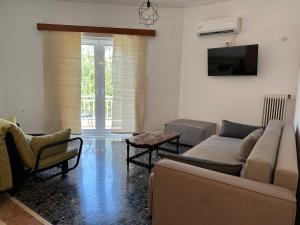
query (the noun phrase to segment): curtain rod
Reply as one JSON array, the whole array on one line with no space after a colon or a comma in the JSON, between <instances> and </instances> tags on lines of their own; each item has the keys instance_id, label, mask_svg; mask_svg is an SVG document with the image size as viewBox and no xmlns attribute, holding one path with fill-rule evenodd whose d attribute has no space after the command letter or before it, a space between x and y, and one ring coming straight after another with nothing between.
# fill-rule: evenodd
<instances>
[{"instance_id":1,"label":"curtain rod","mask_svg":"<svg viewBox=\"0 0 300 225\"><path fill-rule=\"evenodd\" d=\"M70 25L52 24L37 23L37 30L42 31L55 31L76 32L97 33L122 34L129 35L147 36L152 37L156 36L156 30L138 29L125 28L105 27L85 26Z\"/></svg>"}]
</instances>

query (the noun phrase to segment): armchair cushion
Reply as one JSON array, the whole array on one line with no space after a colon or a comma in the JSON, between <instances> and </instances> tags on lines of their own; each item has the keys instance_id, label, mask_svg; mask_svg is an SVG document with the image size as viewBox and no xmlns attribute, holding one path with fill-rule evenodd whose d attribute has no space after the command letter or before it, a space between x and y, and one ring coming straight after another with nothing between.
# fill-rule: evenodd
<instances>
[{"instance_id":1,"label":"armchair cushion","mask_svg":"<svg viewBox=\"0 0 300 225\"><path fill-rule=\"evenodd\" d=\"M13 186L12 171L11 173L10 161L5 142L5 138L7 131L7 130L10 126L10 123L7 121L3 119L0 119L0 191L4 191L9 189Z\"/></svg>"},{"instance_id":2,"label":"armchair cushion","mask_svg":"<svg viewBox=\"0 0 300 225\"><path fill-rule=\"evenodd\" d=\"M66 130L47 135L39 136L32 136L31 139L31 147L33 152L37 157L41 148L47 145L52 144L70 139L71 129L66 129ZM65 143L52 147L50 147L44 150L40 158L40 159L44 159L67 151L68 145L69 144Z\"/></svg>"},{"instance_id":3,"label":"armchair cushion","mask_svg":"<svg viewBox=\"0 0 300 225\"><path fill-rule=\"evenodd\" d=\"M14 124L17 124L17 120L15 116L11 116L7 118L6 119L6 120Z\"/></svg>"},{"instance_id":4,"label":"armchair cushion","mask_svg":"<svg viewBox=\"0 0 300 225\"><path fill-rule=\"evenodd\" d=\"M33 168L35 164L36 160L36 157L33 152L26 138L26 136L22 130L16 125L12 123L11 122L11 126L8 129L8 133L9 131L12 135L17 148L23 163L26 167Z\"/></svg>"},{"instance_id":5,"label":"armchair cushion","mask_svg":"<svg viewBox=\"0 0 300 225\"><path fill-rule=\"evenodd\" d=\"M73 158L78 155L78 149L76 148L69 150L65 152L56 154L49 157L45 158L41 160L40 161L38 169L43 169L52 166L56 164L64 161Z\"/></svg>"},{"instance_id":6,"label":"armchair cushion","mask_svg":"<svg viewBox=\"0 0 300 225\"><path fill-rule=\"evenodd\" d=\"M26 135L18 125L17 120L15 116L11 116L5 119L0 119L0 129L2 129L2 133L3 133L5 137L6 133L7 132L8 132L12 135L17 148L23 163L26 167L30 168L34 167L36 159L35 155L33 153L31 148L29 144L30 140L28 135Z\"/></svg>"}]
</instances>

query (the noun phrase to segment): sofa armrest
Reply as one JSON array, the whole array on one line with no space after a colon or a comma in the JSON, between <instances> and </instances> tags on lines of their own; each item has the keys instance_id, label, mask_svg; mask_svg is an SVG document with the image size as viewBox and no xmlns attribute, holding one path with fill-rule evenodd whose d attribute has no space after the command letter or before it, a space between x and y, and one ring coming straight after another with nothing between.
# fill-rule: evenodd
<instances>
[{"instance_id":1,"label":"sofa armrest","mask_svg":"<svg viewBox=\"0 0 300 225\"><path fill-rule=\"evenodd\" d=\"M164 159L155 166L154 173L153 202L153 224L158 225L165 225L169 224L176 225L209 225L267 225L290 225L294 224L296 209L296 203L295 192L282 187L276 186L216 172L182 163Z\"/></svg>"}]
</instances>

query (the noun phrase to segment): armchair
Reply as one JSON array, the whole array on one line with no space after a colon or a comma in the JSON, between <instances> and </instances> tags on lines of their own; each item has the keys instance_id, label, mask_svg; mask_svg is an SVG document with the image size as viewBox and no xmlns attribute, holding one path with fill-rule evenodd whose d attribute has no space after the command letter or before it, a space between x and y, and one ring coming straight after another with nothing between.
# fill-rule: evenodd
<instances>
[{"instance_id":1,"label":"armchair","mask_svg":"<svg viewBox=\"0 0 300 225\"><path fill-rule=\"evenodd\" d=\"M28 135L25 135L18 125L4 120L0 120L1 130L4 134L4 142L0 143L0 144L4 143L6 147L8 154L11 170L13 189L15 190L27 177L32 176L36 182L42 182L59 175L63 176L78 166L81 154L83 144L83 140L79 137L69 139L70 133L68 134L67 138L61 139L57 141L52 140L45 144L40 145L39 149L34 151L31 147L30 142L28 139ZM61 168L59 172L46 176L40 176L41 172L48 170L55 167ZM69 160L73 159L76 158L73 166L69 168L68 164ZM45 137L47 136L39 135L39 137Z\"/></svg>"},{"instance_id":2,"label":"armchair","mask_svg":"<svg viewBox=\"0 0 300 225\"><path fill-rule=\"evenodd\" d=\"M35 165L32 172L33 177L35 181L40 182L44 181L59 175L64 175L78 166L81 154L83 143L83 142L82 138L78 137L67 140L58 142L57 142L44 146L40 149L36 158ZM49 157L42 159L41 158L42 153L46 151L46 150L50 148L59 146L60 145L70 143L75 141L79 141L79 149L75 148L70 150L68 150L65 152L59 153ZM61 168L61 172L56 173L45 178L38 176L38 173L45 171L54 167L59 167ZM70 168L69 169L68 162L68 161L74 158L77 157L75 164Z\"/></svg>"}]
</instances>

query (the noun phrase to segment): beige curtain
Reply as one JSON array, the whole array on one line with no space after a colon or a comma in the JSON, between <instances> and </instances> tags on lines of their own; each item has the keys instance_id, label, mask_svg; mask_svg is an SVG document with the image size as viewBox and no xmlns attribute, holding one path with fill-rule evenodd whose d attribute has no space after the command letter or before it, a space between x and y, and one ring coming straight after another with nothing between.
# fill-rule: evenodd
<instances>
[{"instance_id":1,"label":"beige curtain","mask_svg":"<svg viewBox=\"0 0 300 225\"><path fill-rule=\"evenodd\" d=\"M81 97L81 34L78 32L59 32L47 31L43 33L43 49L44 71L44 104L45 110L45 128L46 132L53 132L68 128L72 128L72 133L76 134L80 133L81 127L80 121Z\"/></svg>"},{"instance_id":2,"label":"beige curtain","mask_svg":"<svg viewBox=\"0 0 300 225\"><path fill-rule=\"evenodd\" d=\"M147 48L146 43L146 38L140 36L126 35L113 35L113 51L112 74L113 92L112 115L112 128L113 132L140 132L143 130L144 116L144 102L145 82L146 60L146 52Z\"/></svg>"}]
</instances>

